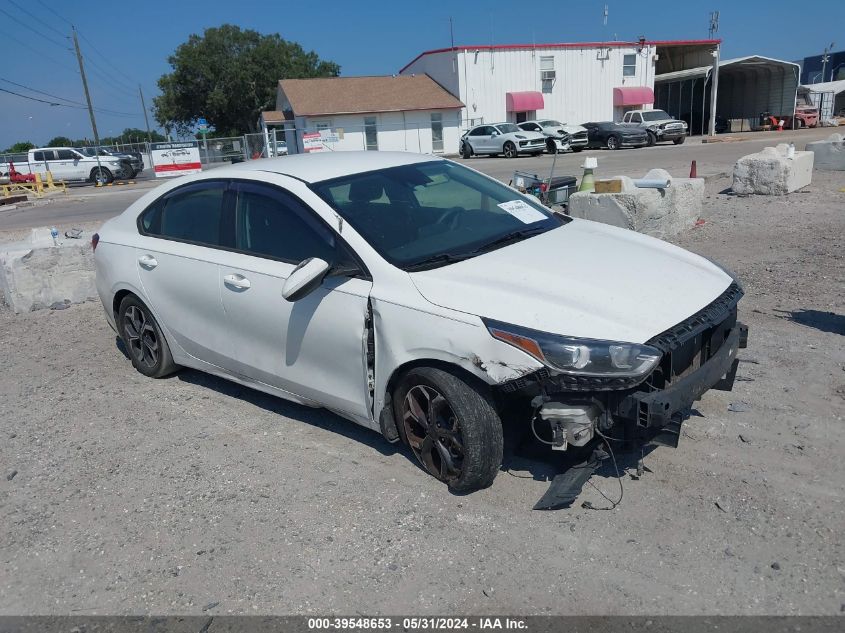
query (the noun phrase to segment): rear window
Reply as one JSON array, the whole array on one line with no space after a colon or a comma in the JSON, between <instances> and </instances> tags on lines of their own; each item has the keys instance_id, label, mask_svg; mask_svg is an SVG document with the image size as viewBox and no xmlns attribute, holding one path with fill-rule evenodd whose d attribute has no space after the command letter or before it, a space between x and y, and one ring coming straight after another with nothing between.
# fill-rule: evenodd
<instances>
[{"instance_id":1,"label":"rear window","mask_svg":"<svg viewBox=\"0 0 845 633\"><path fill-rule=\"evenodd\" d=\"M224 246L229 241L228 237L221 240L221 236L230 234L223 226L223 203L226 183L214 181L186 187L170 193L157 201L141 214L139 221L139 227L143 233L153 236L210 246Z\"/></svg>"}]
</instances>

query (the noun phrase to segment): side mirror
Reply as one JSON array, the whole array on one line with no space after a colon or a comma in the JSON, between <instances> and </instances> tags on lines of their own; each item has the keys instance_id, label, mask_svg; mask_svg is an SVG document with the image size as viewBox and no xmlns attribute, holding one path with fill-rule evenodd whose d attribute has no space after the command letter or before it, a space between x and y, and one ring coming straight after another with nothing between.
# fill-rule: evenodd
<instances>
[{"instance_id":1,"label":"side mirror","mask_svg":"<svg viewBox=\"0 0 845 633\"><path fill-rule=\"evenodd\" d=\"M285 282L283 287L282 294L285 300L293 302L303 298L315 290L320 284L331 267L326 261L318 258L308 258L297 265Z\"/></svg>"},{"instance_id":2,"label":"side mirror","mask_svg":"<svg viewBox=\"0 0 845 633\"><path fill-rule=\"evenodd\" d=\"M500 133L496 130L494 130L491 136L495 137L496 136L500 135Z\"/></svg>"}]
</instances>

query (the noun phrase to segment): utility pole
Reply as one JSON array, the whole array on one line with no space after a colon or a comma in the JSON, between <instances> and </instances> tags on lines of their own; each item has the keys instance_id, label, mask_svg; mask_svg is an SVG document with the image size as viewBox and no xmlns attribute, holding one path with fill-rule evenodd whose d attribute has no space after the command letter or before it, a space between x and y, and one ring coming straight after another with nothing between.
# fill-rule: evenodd
<instances>
[{"instance_id":1,"label":"utility pole","mask_svg":"<svg viewBox=\"0 0 845 633\"><path fill-rule=\"evenodd\" d=\"M719 65L720 61L720 45L716 43L716 47L712 54L714 59L711 75L711 86L710 113L708 131L709 136L715 136L715 124L718 94ZM710 14L709 38L712 39L719 29L719 12L715 11Z\"/></svg>"},{"instance_id":2,"label":"utility pole","mask_svg":"<svg viewBox=\"0 0 845 633\"><path fill-rule=\"evenodd\" d=\"M143 93L141 85L139 83L139 90L145 121L147 132L148 138L148 142L151 143L151 135L147 111L145 106L145 102Z\"/></svg>"},{"instance_id":3,"label":"utility pole","mask_svg":"<svg viewBox=\"0 0 845 633\"><path fill-rule=\"evenodd\" d=\"M450 36L451 48L454 48L454 40L453 23L453 19L451 15L449 18L450 32Z\"/></svg>"},{"instance_id":4,"label":"utility pole","mask_svg":"<svg viewBox=\"0 0 845 633\"><path fill-rule=\"evenodd\" d=\"M825 81L825 77L826 65L829 60L829 56L828 53L831 52L835 45L832 41L829 46L824 49L824 53L822 57L822 63L821 82L824 83Z\"/></svg>"},{"instance_id":5,"label":"utility pole","mask_svg":"<svg viewBox=\"0 0 845 633\"><path fill-rule=\"evenodd\" d=\"M79 45L75 26L72 26L73 38L75 50L78 62L91 123L95 142L95 156L97 161L98 171L98 181L102 176L103 172L101 167L99 154L100 148L100 142L94 113L90 96L87 80L84 68L83 60Z\"/></svg>"}]
</instances>

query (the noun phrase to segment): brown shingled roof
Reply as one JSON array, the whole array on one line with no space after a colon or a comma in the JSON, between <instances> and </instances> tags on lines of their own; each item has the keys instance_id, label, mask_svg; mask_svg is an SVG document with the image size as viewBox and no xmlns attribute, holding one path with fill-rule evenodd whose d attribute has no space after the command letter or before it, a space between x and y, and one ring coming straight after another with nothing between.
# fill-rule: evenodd
<instances>
[{"instance_id":1,"label":"brown shingled roof","mask_svg":"<svg viewBox=\"0 0 845 633\"><path fill-rule=\"evenodd\" d=\"M265 111L261 112L262 119L267 123L282 123L285 119L284 113L281 111Z\"/></svg>"},{"instance_id":2,"label":"brown shingled roof","mask_svg":"<svg viewBox=\"0 0 845 633\"><path fill-rule=\"evenodd\" d=\"M452 95L427 75L401 76L334 77L327 78L279 80L279 87L291 104L293 112L298 116L443 109L455 109L464 107L463 103Z\"/></svg>"}]
</instances>

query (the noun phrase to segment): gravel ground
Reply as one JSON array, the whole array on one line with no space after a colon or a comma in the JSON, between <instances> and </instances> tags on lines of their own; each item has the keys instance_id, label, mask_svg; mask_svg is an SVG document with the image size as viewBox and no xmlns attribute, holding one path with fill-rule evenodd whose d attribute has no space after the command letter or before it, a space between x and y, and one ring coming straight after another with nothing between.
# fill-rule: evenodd
<instances>
[{"instance_id":1,"label":"gravel ground","mask_svg":"<svg viewBox=\"0 0 845 633\"><path fill-rule=\"evenodd\" d=\"M710 392L699 402L678 449L659 448L645 456L648 471L638 480L630 476L635 457L624 457L624 500L612 512L583 508L583 500L604 509L620 492L613 472L598 473L571 509L547 513L529 510L546 489L540 466L514 461L489 490L458 497L421 472L407 452L325 411L304 408L189 370L163 380L149 380L132 370L95 303L16 316L0 311L0 614L264 614L316 613L709 614L836 614L845 609L845 552L843 546L845 463L845 260L845 175L817 172L808 191L781 198L740 197L719 193L730 185L728 179L710 179L702 225L675 241L731 267L747 286L740 317L752 328L733 393Z\"/></svg>"}]
</instances>

